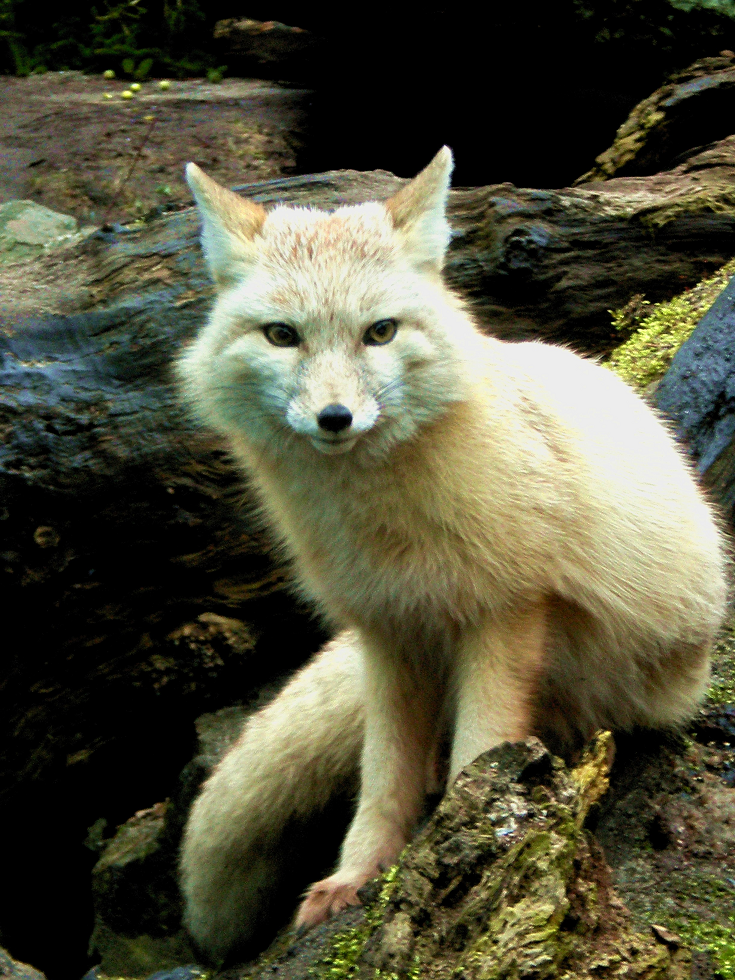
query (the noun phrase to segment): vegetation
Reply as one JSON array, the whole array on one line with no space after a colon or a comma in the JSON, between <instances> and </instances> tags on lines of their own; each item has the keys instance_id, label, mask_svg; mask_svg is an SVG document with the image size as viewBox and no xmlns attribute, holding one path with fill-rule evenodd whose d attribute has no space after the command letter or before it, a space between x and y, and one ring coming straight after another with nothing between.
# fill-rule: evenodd
<instances>
[{"instance_id":1,"label":"vegetation","mask_svg":"<svg viewBox=\"0 0 735 980\"><path fill-rule=\"evenodd\" d=\"M735 705L735 614L730 614L726 622L712 657L712 681L708 696L709 705ZM733 967L735 979L735 959Z\"/></svg>"},{"instance_id":2,"label":"vegetation","mask_svg":"<svg viewBox=\"0 0 735 980\"><path fill-rule=\"evenodd\" d=\"M91 6L81 0L67 0L57 8L55 13L40 17L37 4L27 0L0 0L0 72L24 75L51 70L80 69L94 71L113 70L126 77L142 80L150 74L180 77L205 74L222 69L217 65L216 56L202 40L211 37L214 22L228 12L221 2L205 3L201 0L101 0Z\"/></svg>"},{"instance_id":3,"label":"vegetation","mask_svg":"<svg viewBox=\"0 0 735 980\"><path fill-rule=\"evenodd\" d=\"M30 0L0 0L0 72L22 75L49 70L82 69L92 71L114 70L133 78L143 79L147 74L181 76L207 73L218 68L210 42L214 22L237 11L223 0L101 0L90 5L81 0L64 0L45 16L39 16L38 5ZM526 31L535 29L545 36L550 30L568 51L584 52L592 66L619 59L622 51L639 56L658 75L725 46L735 47L735 0L565 0L554 5L552 14L545 0L530 0L520 9L501 4L482 15L498 37L511 38L517 36L519 16ZM292 0L280 0L277 16L315 30L349 31L343 16L336 22L318 5L307 9ZM390 9L390 17L413 25L414 13L400 7ZM246 11L251 16L272 16L271 5L257 2ZM429 18L435 16L437 4L430 4Z\"/></svg>"},{"instance_id":4,"label":"vegetation","mask_svg":"<svg viewBox=\"0 0 735 980\"><path fill-rule=\"evenodd\" d=\"M626 306L611 313L614 327L624 336L628 334L628 339L612 353L607 365L643 395L663 377L681 344L688 338L700 320L735 273L735 260L731 260L714 274L668 301L653 305L640 296L634 296Z\"/></svg>"}]
</instances>

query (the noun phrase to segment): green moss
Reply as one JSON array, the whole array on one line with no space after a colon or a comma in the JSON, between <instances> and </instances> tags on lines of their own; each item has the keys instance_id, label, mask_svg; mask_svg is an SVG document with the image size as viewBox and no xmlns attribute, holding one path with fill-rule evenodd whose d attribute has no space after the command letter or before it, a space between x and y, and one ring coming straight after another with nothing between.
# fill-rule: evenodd
<instances>
[{"instance_id":1,"label":"green moss","mask_svg":"<svg viewBox=\"0 0 735 980\"><path fill-rule=\"evenodd\" d=\"M725 980L735 980L735 914L729 918L729 925L724 925L715 922L691 921L675 918L670 919L671 926L681 937L686 944L696 949L707 951L716 963L718 967L718 971Z\"/></svg>"},{"instance_id":2,"label":"green moss","mask_svg":"<svg viewBox=\"0 0 735 980\"><path fill-rule=\"evenodd\" d=\"M331 980L348 980L356 973L358 961L368 939L381 920L388 902L396 887L398 880L399 864L395 864L383 874L377 899L366 907L364 923L351 929L338 933L331 941L329 951L316 968L311 971L312 975L320 980L324 978ZM379 970L375 970L375 980L392 980L391 976Z\"/></svg>"},{"instance_id":3,"label":"green moss","mask_svg":"<svg viewBox=\"0 0 735 980\"><path fill-rule=\"evenodd\" d=\"M627 903L640 925L658 924L672 931L680 937L684 945L693 950L708 953L716 963L718 971L725 980L735 980L735 888L713 874L699 872L690 867L683 871L671 871L663 889L652 887L632 900L628 896Z\"/></svg>"},{"instance_id":4,"label":"green moss","mask_svg":"<svg viewBox=\"0 0 735 980\"><path fill-rule=\"evenodd\" d=\"M355 974L359 958L372 929L368 922L362 925L338 934L332 939L330 951L320 963L318 967L311 971L313 976L333 980L347 980Z\"/></svg>"},{"instance_id":5,"label":"green moss","mask_svg":"<svg viewBox=\"0 0 735 980\"><path fill-rule=\"evenodd\" d=\"M679 897L680 907L695 906L695 915L683 915L679 912L663 914L663 924L677 933L685 943L695 949L708 952L717 964L718 970L726 980L735 980L735 890L714 876L688 877L682 884Z\"/></svg>"},{"instance_id":6,"label":"green moss","mask_svg":"<svg viewBox=\"0 0 735 980\"><path fill-rule=\"evenodd\" d=\"M666 204L657 206L649 211L639 212L638 220L646 227L654 231L658 230L683 215L691 216L692 214L705 212L735 214L735 193L728 187L719 187L715 186L709 194L698 188L692 193L672 197Z\"/></svg>"},{"instance_id":7,"label":"green moss","mask_svg":"<svg viewBox=\"0 0 735 980\"><path fill-rule=\"evenodd\" d=\"M397 862L383 874L379 896L376 902L369 907L368 914L369 920L373 925L377 923L385 910L390 899L396 888L398 881L398 875L400 866Z\"/></svg>"},{"instance_id":8,"label":"green moss","mask_svg":"<svg viewBox=\"0 0 735 980\"><path fill-rule=\"evenodd\" d=\"M622 332L632 327L637 328L631 337L613 352L606 365L641 393L660 380L667 371L676 352L693 331L699 321L735 273L735 258L723 266L712 276L668 301L651 306L641 297L636 297L624 307L611 313L614 327Z\"/></svg>"},{"instance_id":9,"label":"green moss","mask_svg":"<svg viewBox=\"0 0 735 980\"><path fill-rule=\"evenodd\" d=\"M721 635L715 647L712 658L712 682L708 695L708 700L715 704L735 704L735 616L731 615L726 622Z\"/></svg>"}]
</instances>

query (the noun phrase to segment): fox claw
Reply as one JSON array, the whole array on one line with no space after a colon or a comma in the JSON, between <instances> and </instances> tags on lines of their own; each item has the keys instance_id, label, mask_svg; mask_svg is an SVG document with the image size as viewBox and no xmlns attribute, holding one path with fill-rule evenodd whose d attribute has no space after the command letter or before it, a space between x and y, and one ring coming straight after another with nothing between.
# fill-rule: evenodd
<instances>
[{"instance_id":1,"label":"fox claw","mask_svg":"<svg viewBox=\"0 0 735 980\"><path fill-rule=\"evenodd\" d=\"M311 885L299 909L296 919L295 927L299 936L308 929L325 921L347 907L361 904L357 894L358 885L336 881L332 878L328 878Z\"/></svg>"}]
</instances>

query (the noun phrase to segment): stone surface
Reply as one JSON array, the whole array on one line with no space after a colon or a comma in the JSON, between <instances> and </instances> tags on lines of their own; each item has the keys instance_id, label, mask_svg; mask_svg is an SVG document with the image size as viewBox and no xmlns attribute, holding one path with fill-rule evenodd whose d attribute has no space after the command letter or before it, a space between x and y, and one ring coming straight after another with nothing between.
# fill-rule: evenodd
<instances>
[{"instance_id":1,"label":"stone surface","mask_svg":"<svg viewBox=\"0 0 735 980\"><path fill-rule=\"evenodd\" d=\"M655 396L656 405L673 420L678 434L687 444L704 482L711 487L731 518L735 507L735 349L735 279L732 279L676 354L668 371L658 386Z\"/></svg>"},{"instance_id":2,"label":"stone surface","mask_svg":"<svg viewBox=\"0 0 735 980\"><path fill-rule=\"evenodd\" d=\"M92 882L95 922L90 947L101 960L98 971L100 977L122 977L143 980L155 971L165 971L167 975L196 961L196 954L181 926L182 907L178 887L177 861L180 841L189 809L203 780L239 734L248 710L232 707L199 717L196 723L199 752L182 772L176 792L171 799L135 814L118 828L113 838L103 846L101 855L92 872Z\"/></svg>"},{"instance_id":3,"label":"stone surface","mask_svg":"<svg viewBox=\"0 0 735 980\"><path fill-rule=\"evenodd\" d=\"M674 740L642 733L617 739L618 749L609 794L602 802L594 833L610 866L612 883L631 912L635 926L642 930L657 926L658 937L668 942L661 930L679 936L679 943L694 950L694 977L700 980L735 977L735 756L735 715L731 709L710 705L691 726L697 741Z\"/></svg>"},{"instance_id":4,"label":"stone surface","mask_svg":"<svg viewBox=\"0 0 735 980\"><path fill-rule=\"evenodd\" d=\"M121 826L105 848L92 874L95 926L89 946L101 959L99 970L101 976L135 978L141 980L155 971L171 969L195 961L196 956L180 926L181 906L176 878L176 848L166 831L166 802L137 813Z\"/></svg>"},{"instance_id":5,"label":"stone surface","mask_svg":"<svg viewBox=\"0 0 735 980\"><path fill-rule=\"evenodd\" d=\"M79 230L78 222L71 216L59 213L29 200L17 200L0 204L0 262L11 262L35 257L43 253L44 248L73 241Z\"/></svg>"}]
</instances>

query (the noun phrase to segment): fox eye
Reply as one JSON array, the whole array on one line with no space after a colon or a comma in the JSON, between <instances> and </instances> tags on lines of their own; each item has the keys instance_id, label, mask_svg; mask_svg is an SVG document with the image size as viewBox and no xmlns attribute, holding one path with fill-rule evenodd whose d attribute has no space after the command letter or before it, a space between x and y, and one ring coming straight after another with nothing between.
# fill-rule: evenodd
<instances>
[{"instance_id":1,"label":"fox eye","mask_svg":"<svg viewBox=\"0 0 735 980\"><path fill-rule=\"evenodd\" d=\"M383 345L388 343L393 340L396 334L398 325L395 319L384 319L372 324L366 331L363 338L364 345Z\"/></svg>"},{"instance_id":2,"label":"fox eye","mask_svg":"<svg viewBox=\"0 0 735 980\"><path fill-rule=\"evenodd\" d=\"M284 323L275 322L264 325L263 330L266 339L273 345L279 347L292 347L297 346L300 342L300 338L295 329Z\"/></svg>"}]
</instances>

